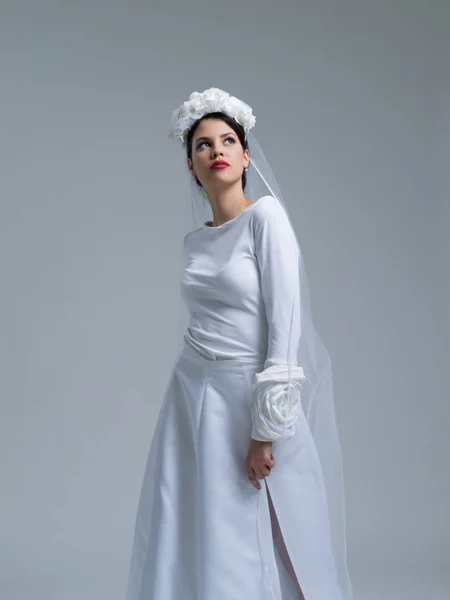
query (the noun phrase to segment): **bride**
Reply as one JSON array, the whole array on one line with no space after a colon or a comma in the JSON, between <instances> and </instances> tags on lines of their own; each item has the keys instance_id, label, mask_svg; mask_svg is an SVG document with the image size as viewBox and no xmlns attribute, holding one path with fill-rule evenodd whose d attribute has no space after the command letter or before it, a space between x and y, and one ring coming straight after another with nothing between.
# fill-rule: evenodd
<instances>
[{"instance_id":1,"label":"bride","mask_svg":"<svg viewBox=\"0 0 450 600\"><path fill-rule=\"evenodd\" d=\"M300 248L281 193L259 145L250 131L256 122L250 106L216 87L195 93L173 113L170 137L180 141L186 153L186 168L191 179L192 225L184 238L184 267L179 288L190 318L183 332L183 344L169 378L151 444L137 511L126 599L135 600L351 600L352 594L346 563L343 478L328 354L314 329L310 313L308 286Z\"/></svg>"}]
</instances>

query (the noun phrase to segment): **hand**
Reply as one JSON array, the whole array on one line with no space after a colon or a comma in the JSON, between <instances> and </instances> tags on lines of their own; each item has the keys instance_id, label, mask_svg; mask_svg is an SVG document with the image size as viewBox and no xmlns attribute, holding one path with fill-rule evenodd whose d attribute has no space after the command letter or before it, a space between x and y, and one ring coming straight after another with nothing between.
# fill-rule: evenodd
<instances>
[{"instance_id":1,"label":"hand","mask_svg":"<svg viewBox=\"0 0 450 600\"><path fill-rule=\"evenodd\" d=\"M257 489L261 489L261 485L257 479L264 479L271 471L275 464L274 458L271 451L272 449L272 442L267 442L251 439L250 447L246 459L246 469L248 474L248 478Z\"/></svg>"}]
</instances>

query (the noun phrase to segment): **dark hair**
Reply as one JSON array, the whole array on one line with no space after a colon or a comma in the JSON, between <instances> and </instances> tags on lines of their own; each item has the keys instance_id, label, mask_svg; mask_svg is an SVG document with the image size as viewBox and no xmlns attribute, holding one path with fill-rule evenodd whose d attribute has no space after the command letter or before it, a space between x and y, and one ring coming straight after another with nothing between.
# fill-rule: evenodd
<instances>
[{"instance_id":1,"label":"dark hair","mask_svg":"<svg viewBox=\"0 0 450 600\"><path fill-rule=\"evenodd\" d=\"M186 137L186 149L188 158L192 160L192 141L193 135L200 122L206 119L212 119L210 118L220 119L227 123L235 132L244 150L248 149L248 144L244 128L232 117L222 112L212 112L206 114L196 121L194 123L189 130ZM242 187L245 191L246 181L246 172L243 170L242 177ZM197 184L201 187L203 187L200 181L195 177Z\"/></svg>"}]
</instances>

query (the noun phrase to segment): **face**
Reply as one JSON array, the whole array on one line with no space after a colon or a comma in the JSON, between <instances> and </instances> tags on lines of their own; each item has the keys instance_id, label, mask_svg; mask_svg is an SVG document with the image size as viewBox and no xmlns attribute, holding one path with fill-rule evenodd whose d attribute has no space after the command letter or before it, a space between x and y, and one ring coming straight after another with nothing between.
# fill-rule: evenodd
<instances>
[{"instance_id":1,"label":"face","mask_svg":"<svg viewBox=\"0 0 450 600\"><path fill-rule=\"evenodd\" d=\"M188 164L191 174L199 179L205 190L228 186L241 180L243 170L250 163L250 155L248 150L244 150L237 135L231 127L221 119L204 119L198 126L192 138L192 159L188 159ZM225 161L229 166L222 168L211 169L212 164L218 160Z\"/></svg>"}]
</instances>

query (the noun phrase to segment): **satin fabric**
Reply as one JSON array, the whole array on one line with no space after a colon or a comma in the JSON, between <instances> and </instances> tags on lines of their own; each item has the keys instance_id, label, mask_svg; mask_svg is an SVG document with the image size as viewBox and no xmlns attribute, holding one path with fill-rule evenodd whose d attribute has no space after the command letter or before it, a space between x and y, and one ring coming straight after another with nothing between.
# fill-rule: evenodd
<instances>
[{"instance_id":1,"label":"satin fabric","mask_svg":"<svg viewBox=\"0 0 450 600\"><path fill-rule=\"evenodd\" d=\"M188 233L184 240L184 267L180 283L180 293L189 311L189 321L185 336L189 342L205 354L222 358L255 359L264 359L266 365L295 363L301 334L299 277L298 270L298 249L295 235L282 208L274 197L268 195L260 198L247 207L236 217L216 227L203 226Z\"/></svg>"},{"instance_id":2,"label":"satin fabric","mask_svg":"<svg viewBox=\"0 0 450 600\"><path fill-rule=\"evenodd\" d=\"M142 485L135 526L126 600L298 600L302 598L298 587L300 583L305 600L342 600L331 550L326 501L320 464L304 414L299 414L295 435L272 446L275 466L257 490L248 479L245 464L253 422L245 397L256 373L262 370L262 360L231 359L215 360L202 354L186 342L171 373L152 440ZM294 571L290 576L286 550Z\"/></svg>"}]
</instances>

